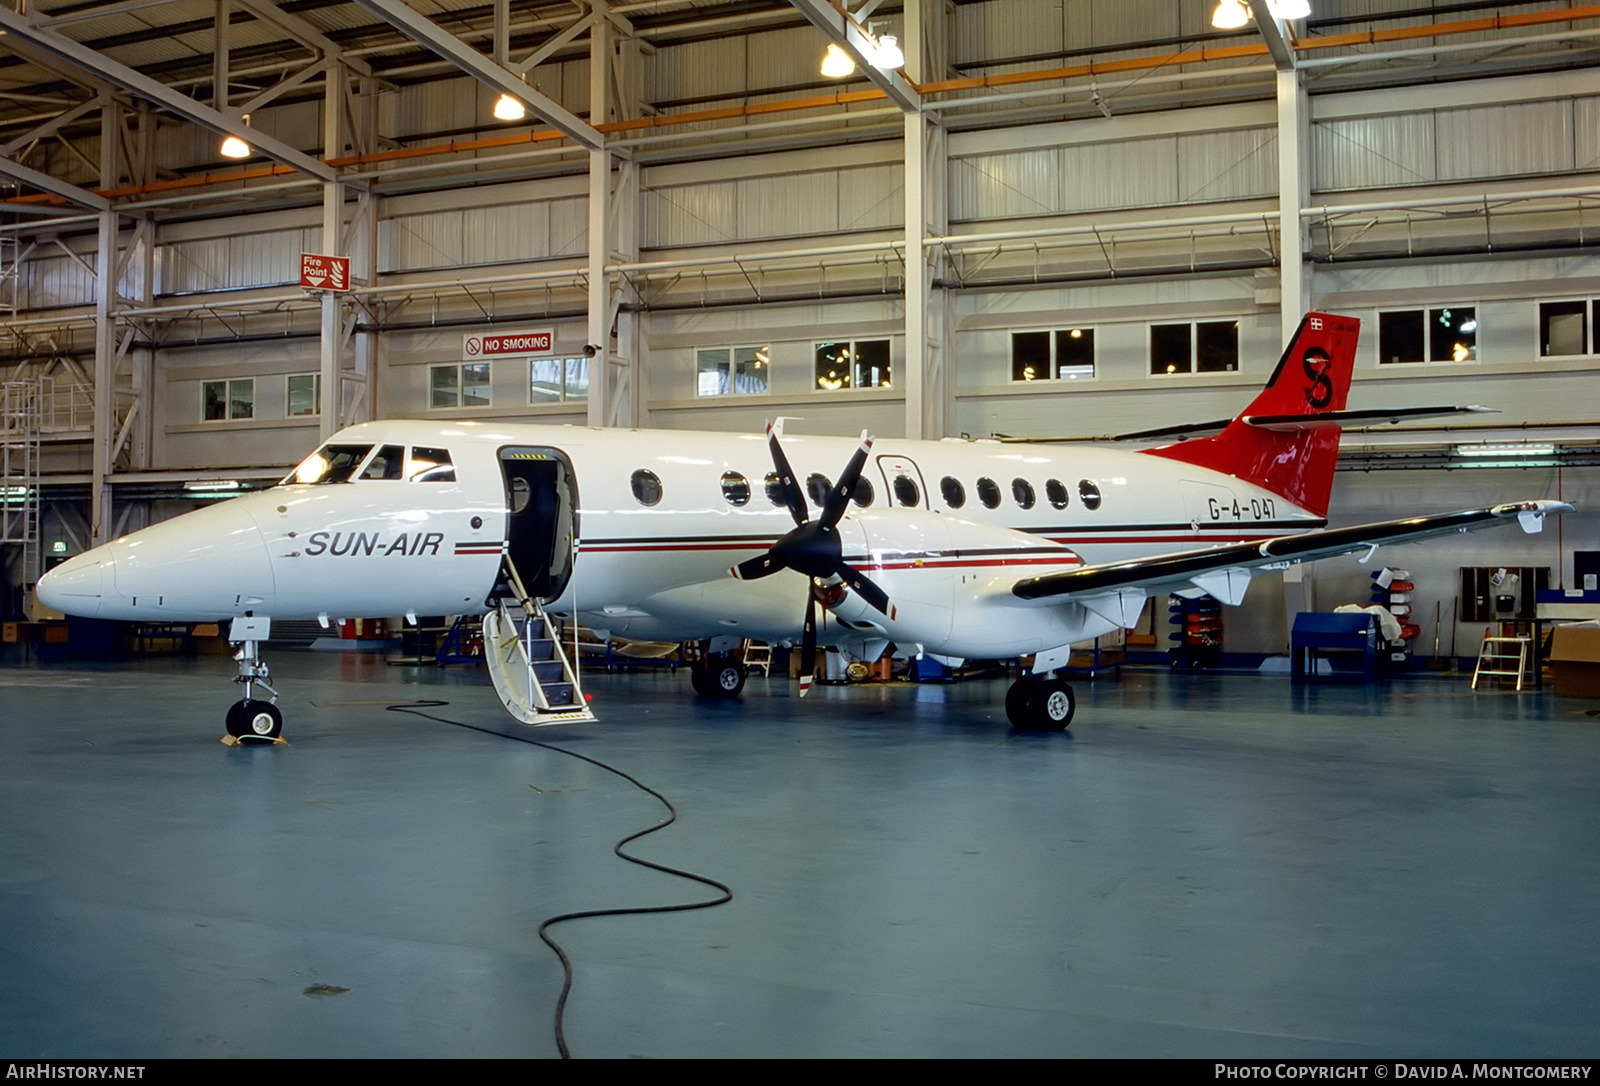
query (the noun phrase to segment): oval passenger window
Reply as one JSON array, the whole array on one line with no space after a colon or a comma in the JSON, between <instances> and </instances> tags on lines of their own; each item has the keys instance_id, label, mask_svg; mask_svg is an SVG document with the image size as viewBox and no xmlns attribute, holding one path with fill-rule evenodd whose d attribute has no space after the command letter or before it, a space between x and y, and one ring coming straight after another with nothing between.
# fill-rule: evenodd
<instances>
[{"instance_id":1,"label":"oval passenger window","mask_svg":"<svg viewBox=\"0 0 1600 1086\"><path fill-rule=\"evenodd\" d=\"M733 471L728 471L721 476L721 487L724 498L732 506L741 507L747 504L751 497L751 490L749 482L743 475Z\"/></svg>"},{"instance_id":2,"label":"oval passenger window","mask_svg":"<svg viewBox=\"0 0 1600 1086\"><path fill-rule=\"evenodd\" d=\"M632 493L640 504L646 506L654 506L661 501L663 494L661 482L654 473L646 469L638 469L631 476Z\"/></svg>"}]
</instances>

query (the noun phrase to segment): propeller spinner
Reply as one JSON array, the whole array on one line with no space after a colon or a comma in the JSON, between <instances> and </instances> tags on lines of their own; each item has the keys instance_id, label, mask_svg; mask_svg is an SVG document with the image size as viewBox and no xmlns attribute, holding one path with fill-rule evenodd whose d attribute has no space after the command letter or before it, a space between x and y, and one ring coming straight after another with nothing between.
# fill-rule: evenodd
<instances>
[{"instance_id":1,"label":"propeller spinner","mask_svg":"<svg viewBox=\"0 0 1600 1086\"><path fill-rule=\"evenodd\" d=\"M874 608L893 620L896 612L885 591L842 559L842 541L836 529L855 491L873 441L866 431L862 432L861 443L831 491L817 521L811 521L805 496L781 446L782 419L767 427L768 443L786 505L796 526L776 541L767 552L731 568L735 577L750 581L790 568L813 578L813 585L836 578ZM809 692L815 665L817 596L814 590L809 590L801 645L800 696Z\"/></svg>"}]
</instances>

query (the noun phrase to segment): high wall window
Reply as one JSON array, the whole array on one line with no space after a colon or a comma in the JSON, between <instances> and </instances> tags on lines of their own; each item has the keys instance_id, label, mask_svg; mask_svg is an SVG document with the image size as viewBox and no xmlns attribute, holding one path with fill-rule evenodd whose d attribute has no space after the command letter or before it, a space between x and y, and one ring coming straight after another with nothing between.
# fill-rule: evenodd
<instances>
[{"instance_id":1,"label":"high wall window","mask_svg":"<svg viewBox=\"0 0 1600 1086\"><path fill-rule=\"evenodd\" d=\"M891 387L890 354L890 340L883 339L857 341L816 343L815 348L816 388L834 390L853 387L860 388Z\"/></svg>"},{"instance_id":2,"label":"high wall window","mask_svg":"<svg viewBox=\"0 0 1600 1086\"><path fill-rule=\"evenodd\" d=\"M429 408L477 407L490 405L490 364L486 362L430 366L429 375Z\"/></svg>"},{"instance_id":3,"label":"high wall window","mask_svg":"<svg viewBox=\"0 0 1600 1086\"><path fill-rule=\"evenodd\" d=\"M696 396L716 396L734 394L763 394L769 391L769 364L770 348L766 346L749 346L745 347L699 349L696 353Z\"/></svg>"},{"instance_id":4,"label":"high wall window","mask_svg":"<svg viewBox=\"0 0 1600 1086\"><path fill-rule=\"evenodd\" d=\"M1094 328L1073 328L1064 330L1017 332L1011 336L1012 380L1017 381L1092 378L1095 374Z\"/></svg>"},{"instance_id":5,"label":"high wall window","mask_svg":"<svg viewBox=\"0 0 1600 1086\"><path fill-rule=\"evenodd\" d=\"M1539 307L1539 353L1541 357L1573 356L1599 353L1593 340L1592 303L1589 299L1541 303Z\"/></svg>"},{"instance_id":6,"label":"high wall window","mask_svg":"<svg viewBox=\"0 0 1600 1086\"><path fill-rule=\"evenodd\" d=\"M286 383L285 417L315 416L320 414L320 374L315 374L288 375Z\"/></svg>"},{"instance_id":7,"label":"high wall window","mask_svg":"<svg viewBox=\"0 0 1600 1086\"><path fill-rule=\"evenodd\" d=\"M1476 360L1476 342L1477 324L1474 307L1451 307L1380 312L1378 322L1379 364L1396 364L1425 362L1459 362Z\"/></svg>"},{"instance_id":8,"label":"high wall window","mask_svg":"<svg viewBox=\"0 0 1600 1086\"><path fill-rule=\"evenodd\" d=\"M1238 320L1168 324L1151 324L1150 329L1150 373L1155 374L1173 374L1197 372L1231 372L1239 369Z\"/></svg>"},{"instance_id":9,"label":"high wall window","mask_svg":"<svg viewBox=\"0 0 1600 1086\"><path fill-rule=\"evenodd\" d=\"M254 379L246 379L203 381L202 389L203 419L208 421L253 419Z\"/></svg>"},{"instance_id":10,"label":"high wall window","mask_svg":"<svg viewBox=\"0 0 1600 1086\"><path fill-rule=\"evenodd\" d=\"M586 401L588 397L590 359L581 356L565 358L530 358L529 404L535 404L578 401Z\"/></svg>"}]
</instances>

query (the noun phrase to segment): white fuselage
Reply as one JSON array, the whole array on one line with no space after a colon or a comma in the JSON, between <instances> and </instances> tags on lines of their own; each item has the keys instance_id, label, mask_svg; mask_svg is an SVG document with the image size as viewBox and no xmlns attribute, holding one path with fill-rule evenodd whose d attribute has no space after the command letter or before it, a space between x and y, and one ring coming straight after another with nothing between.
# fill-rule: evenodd
<instances>
[{"instance_id":1,"label":"white fuselage","mask_svg":"<svg viewBox=\"0 0 1600 1086\"><path fill-rule=\"evenodd\" d=\"M631 431L468 422L387 421L358 425L330 438L333 445L447 450L454 479L358 478L348 482L289 483L196 511L76 556L41 581L41 599L69 613L138 621L216 620L251 613L285 619L476 612L496 581L508 528L508 490L501 459L505 449L555 450L570 466L576 535L571 578L547 608L618 636L679 640L729 636L781 641L798 637L807 586L802 575L788 571L757 581L735 580L728 568L761 553L794 525L787 509L769 499L763 479L774 470L764 435L674 431ZM883 439L874 444L863 476L874 492L870 506L851 509L839 526L845 559L882 586L898 606L895 622L848 598L833 610L867 639L879 636L953 656L1007 656L1058 645L1103 630L1077 605L1051 607L1017 601L1007 590L1020 576L1318 528L1323 519L1252 483L1170 459L1099 447ZM801 485L813 473L835 480L857 446L850 438L784 436L783 446ZM645 487L643 504L633 477L640 471L652 474L660 493ZM960 485L960 506L945 479Z\"/></svg>"}]
</instances>

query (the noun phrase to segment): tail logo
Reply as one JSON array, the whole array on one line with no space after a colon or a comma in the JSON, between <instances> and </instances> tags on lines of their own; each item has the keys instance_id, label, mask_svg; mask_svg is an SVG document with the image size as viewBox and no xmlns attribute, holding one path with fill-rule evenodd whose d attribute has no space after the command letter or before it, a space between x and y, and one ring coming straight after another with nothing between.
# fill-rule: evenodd
<instances>
[{"instance_id":1,"label":"tail logo","mask_svg":"<svg viewBox=\"0 0 1600 1086\"><path fill-rule=\"evenodd\" d=\"M1327 351L1318 345L1308 348L1303 357L1303 370L1311 382L1305 391L1306 402L1314 410L1322 410L1331 404L1334 393L1333 382L1327 372L1331 365L1331 358ZM1321 323L1313 321L1313 325Z\"/></svg>"}]
</instances>

